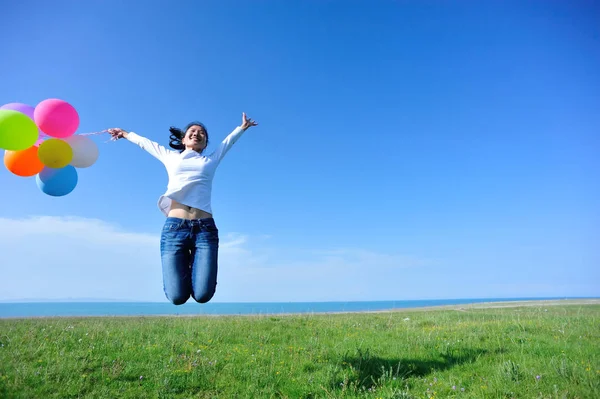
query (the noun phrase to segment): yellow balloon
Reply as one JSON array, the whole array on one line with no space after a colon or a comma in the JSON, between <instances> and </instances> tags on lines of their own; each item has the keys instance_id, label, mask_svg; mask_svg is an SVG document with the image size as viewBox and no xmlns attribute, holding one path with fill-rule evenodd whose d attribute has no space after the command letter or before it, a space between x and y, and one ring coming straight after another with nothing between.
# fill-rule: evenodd
<instances>
[{"instance_id":1,"label":"yellow balloon","mask_svg":"<svg viewBox=\"0 0 600 399\"><path fill-rule=\"evenodd\" d=\"M44 165L51 168L58 169L65 167L72 161L73 155L73 151L70 145L66 142L60 139L47 139L39 146L38 153L38 157Z\"/></svg>"}]
</instances>

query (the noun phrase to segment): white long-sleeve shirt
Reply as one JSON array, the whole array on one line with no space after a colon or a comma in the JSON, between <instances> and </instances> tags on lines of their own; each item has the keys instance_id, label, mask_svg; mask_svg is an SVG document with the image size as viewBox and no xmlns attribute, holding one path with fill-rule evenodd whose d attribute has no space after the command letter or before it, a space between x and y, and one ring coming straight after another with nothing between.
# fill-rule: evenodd
<instances>
[{"instance_id":1,"label":"white long-sleeve shirt","mask_svg":"<svg viewBox=\"0 0 600 399\"><path fill-rule=\"evenodd\" d=\"M145 150L164 164L168 174L168 185L165 193L158 199L158 206L163 214L168 215L173 200L184 205L196 208L212 214L211 201L212 184L216 169L220 162L232 146L241 136L245 130L238 126L220 144L217 149L209 155L203 155L195 151L186 149L182 152L171 150L133 132L128 132L127 139Z\"/></svg>"}]
</instances>

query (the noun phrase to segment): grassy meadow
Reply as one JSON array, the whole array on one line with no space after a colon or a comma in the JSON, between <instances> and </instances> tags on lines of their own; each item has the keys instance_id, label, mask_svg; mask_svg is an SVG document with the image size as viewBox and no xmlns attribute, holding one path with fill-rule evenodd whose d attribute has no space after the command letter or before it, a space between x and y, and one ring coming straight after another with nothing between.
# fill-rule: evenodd
<instances>
[{"instance_id":1,"label":"grassy meadow","mask_svg":"<svg viewBox=\"0 0 600 399\"><path fill-rule=\"evenodd\" d=\"M0 319L0 398L420 398L600 398L600 305L547 305L525 307L413 310L373 313L267 316L132 317Z\"/></svg>"}]
</instances>

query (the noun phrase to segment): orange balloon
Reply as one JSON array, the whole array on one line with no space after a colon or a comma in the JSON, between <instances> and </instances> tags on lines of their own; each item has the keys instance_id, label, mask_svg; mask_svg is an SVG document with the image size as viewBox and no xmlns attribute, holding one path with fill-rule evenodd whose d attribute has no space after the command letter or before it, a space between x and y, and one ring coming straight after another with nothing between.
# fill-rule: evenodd
<instances>
[{"instance_id":1,"label":"orange balloon","mask_svg":"<svg viewBox=\"0 0 600 399\"><path fill-rule=\"evenodd\" d=\"M18 176L24 177L28 177L36 175L44 168L44 164L38 158L38 146L32 146L27 149L19 151L14 151L6 150L4 156L4 164L9 171Z\"/></svg>"}]
</instances>

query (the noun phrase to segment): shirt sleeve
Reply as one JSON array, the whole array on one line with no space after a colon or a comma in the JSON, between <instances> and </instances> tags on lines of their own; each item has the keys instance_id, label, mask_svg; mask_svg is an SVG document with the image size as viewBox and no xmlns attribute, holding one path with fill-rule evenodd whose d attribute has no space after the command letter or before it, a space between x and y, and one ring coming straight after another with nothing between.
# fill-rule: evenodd
<instances>
[{"instance_id":1,"label":"shirt sleeve","mask_svg":"<svg viewBox=\"0 0 600 399\"><path fill-rule=\"evenodd\" d=\"M159 160L164 163L169 156L175 152L166 148L152 141L133 132L129 132L127 135L127 140L137 145L141 148L145 150L153 156Z\"/></svg>"},{"instance_id":2,"label":"shirt sleeve","mask_svg":"<svg viewBox=\"0 0 600 399\"><path fill-rule=\"evenodd\" d=\"M245 130L239 126L238 126L222 141L214 152L209 156L217 161L221 161L226 154L229 150L237 141L241 137Z\"/></svg>"}]
</instances>

